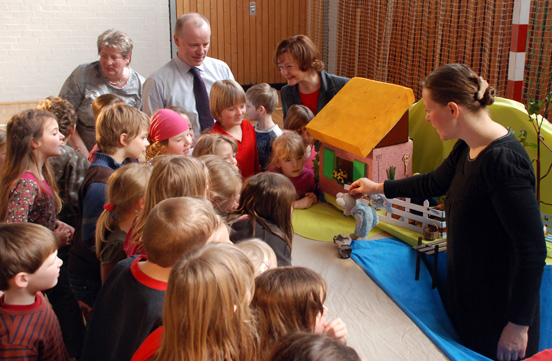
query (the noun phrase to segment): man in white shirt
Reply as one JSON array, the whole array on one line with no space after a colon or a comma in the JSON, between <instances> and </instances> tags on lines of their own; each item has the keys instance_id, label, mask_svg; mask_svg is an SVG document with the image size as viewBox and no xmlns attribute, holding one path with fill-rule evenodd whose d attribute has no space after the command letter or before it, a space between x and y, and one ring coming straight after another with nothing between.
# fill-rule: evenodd
<instances>
[{"instance_id":1,"label":"man in white shirt","mask_svg":"<svg viewBox=\"0 0 552 361\"><path fill-rule=\"evenodd\" d=\"M177 56L158 70L147 79L144 86L143 109L150 116L160 109L170 107L179 107L187 114L191 122L196 140L201 134L201 129L198 118L198 112L196 108L196 100L194 94L194 75L189 70L193 67L197 67L204 82L208 95L212 86L216 81L226 79L235 79L226 62L206 56L210 45L211 30L209 20L202 15L195 13L189 13L181 16L177 21L174 33L174 40L178 50Z\"/></svg>"}]
</instances>

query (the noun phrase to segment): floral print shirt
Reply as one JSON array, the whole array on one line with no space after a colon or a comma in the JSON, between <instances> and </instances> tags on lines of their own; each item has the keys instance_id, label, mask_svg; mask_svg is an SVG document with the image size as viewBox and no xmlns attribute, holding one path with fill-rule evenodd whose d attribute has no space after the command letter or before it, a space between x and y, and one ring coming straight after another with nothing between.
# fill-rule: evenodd
<instances>
[{"instance_id":1,"label":"floral print shirt","mask_svg":"<svg viewBox=\"0 0 552 361\"><path fill-rule=\"evenodd\" d=\"M45 179L42 183L42 187L39 186L39 182L33 174L29 172L25 172L20 178L10 192L8 203L8 210L6 222L10 223L15 222L27 222L36 223L44 226L53 231L55 229L56 213L55 203L52 191Z\"/></svg>"}]
</instances>

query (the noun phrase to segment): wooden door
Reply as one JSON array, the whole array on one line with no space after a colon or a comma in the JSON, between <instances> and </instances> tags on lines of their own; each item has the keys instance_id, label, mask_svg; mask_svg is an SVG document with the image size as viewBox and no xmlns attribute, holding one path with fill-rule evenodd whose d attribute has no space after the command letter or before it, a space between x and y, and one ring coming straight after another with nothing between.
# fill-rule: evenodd
<instances>
[{"instance_id":1,"label":"wooden door","mask_svg":"<svg viewBox=\"0 0 552 361\"><path fill-rule=\"evenodd\" d=\"M255 0L256 15L250 15L250 1L240 0L176 0L177 17L189 12L201 13L208 18L211 24L212 34L209 56L223 60L229 65L237 81L244 86L254 83L281 83L286 82L272 61L273 52L280 41L288 37L299 34L307 34L307 0Z\"/></svg>"}]
</instances>

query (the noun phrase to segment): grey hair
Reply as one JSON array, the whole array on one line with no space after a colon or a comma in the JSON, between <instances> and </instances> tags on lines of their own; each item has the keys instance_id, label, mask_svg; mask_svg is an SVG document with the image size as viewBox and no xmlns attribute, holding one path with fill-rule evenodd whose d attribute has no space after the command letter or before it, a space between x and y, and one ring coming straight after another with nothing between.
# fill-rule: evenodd
<instances>
[{"instance_id":1,"label":"grey hair","mask_svg":"<svg viewBox=\"0 0 552 361\"><path fill-rule=\"evenodd\" d=\"M109 47L119 51L124 58L128 58L132 54L133 46L133 42L131 38L125 33L121 31L114 29L109 29L104 32L99 36L97 41L98 53L105 47Z\"/></svg>"},{"instance_id":2,"label":"grey hair","mask_svg":"<svg viewBox=\"0 0 552 361\"><path fill-rule=\"evenodd\" d=\"M191 22L194 26L199 27L203 26L206 23L211 31L210 23L208 19L202 14L196 13L190 12L192 13L187 13L183 15L178 18L176 23L174 33L178 36L186 23Z\"/></svg>"}]
</instances>

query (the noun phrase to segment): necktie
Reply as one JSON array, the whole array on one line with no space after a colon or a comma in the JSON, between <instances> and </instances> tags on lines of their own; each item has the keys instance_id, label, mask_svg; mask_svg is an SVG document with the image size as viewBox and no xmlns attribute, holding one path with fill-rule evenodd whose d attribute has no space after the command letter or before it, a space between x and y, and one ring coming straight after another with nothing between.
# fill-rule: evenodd
<instances>
[{"instance_id":1,"label":"necktie","mask_svg":"<svg viewBox=\"0 0 552 361\"><path fill-rule=\"evenodd\" d=\"M201 76L200 71L197 67L192 67L190 71L194 77L193 88L193 92L195 97L196 103L196 108L198 115L200 128L202 133L205 131L210 129L215 124L211 115L209 103L209 96L208 96L205 84Z\"/></svg>"}]
</instances>

